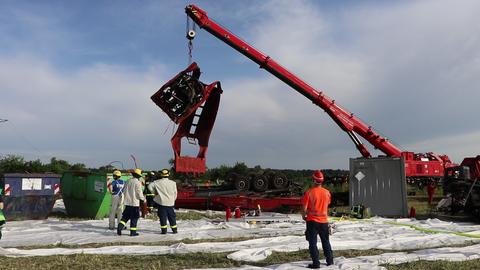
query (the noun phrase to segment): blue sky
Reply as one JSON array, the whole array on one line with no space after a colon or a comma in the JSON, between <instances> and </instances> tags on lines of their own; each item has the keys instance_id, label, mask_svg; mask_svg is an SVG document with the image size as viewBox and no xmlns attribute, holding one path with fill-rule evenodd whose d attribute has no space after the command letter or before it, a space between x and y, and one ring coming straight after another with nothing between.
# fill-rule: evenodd
<instances>
[{"instance_id":1,"label":"blue sky","mask_svg":"<svg viewBox=\"0 0 480 270\"><path fill-rule=\"evenodd\" d=\"M93 166L105 165L114 160L120 160L131 167L130 154L134 154L144 168L154 169L165 167L172 154L169 141L172 131L171 124L149 98L162 84L187 65L187 42L185 38L185 1L2 1L0 7L0 118L10 119L8 123L0 123L0 155L19 154L27 158L47 160L53 156ZM476 123L480 96L478 77L480 70L480 26L476 12L480 7L478 1L433 1L192 1L208 12L209 16L276 60L313 86L321 90L389 138L402 149L418 152L429 151L448 154L459 163L463 157L479 154L480 129ZM359 156L348 138L321 109L315 107L309 101L203 30L198 30L194 43L193 56L202 69L203 82L221 81L224 88L218 119L212 134L207 163L210 167L244 161L249 165L279 168L348 168L348 158Z\"/></svg>"}]
</instances>

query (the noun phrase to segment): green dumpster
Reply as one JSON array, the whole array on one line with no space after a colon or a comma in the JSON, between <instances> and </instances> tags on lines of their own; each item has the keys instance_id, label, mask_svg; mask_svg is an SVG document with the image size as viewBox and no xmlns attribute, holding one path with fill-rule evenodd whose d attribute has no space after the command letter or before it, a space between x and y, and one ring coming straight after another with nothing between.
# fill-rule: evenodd
<instances>
[{"instance_id":1,"label":"green dumpster","mask_svg":"<svg viewBox=\"0 0 480 270\"><path fill-rule=\"evenodd\" d=\"M108 216L112 197L108 187L108 183L112 178L112 174L87 172L65 172L62 177L60 183L60 187L62 196L68 217L77 217L97 219L101 219ZM132 178L131 174L122 173L121 179L126 180Z\"/></svg>"}]
</instances>

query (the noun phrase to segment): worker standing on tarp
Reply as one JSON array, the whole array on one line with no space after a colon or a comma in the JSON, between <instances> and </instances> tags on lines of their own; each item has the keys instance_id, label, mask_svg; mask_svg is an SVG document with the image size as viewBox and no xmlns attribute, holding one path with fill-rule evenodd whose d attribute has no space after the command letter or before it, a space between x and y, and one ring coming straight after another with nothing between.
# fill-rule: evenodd
<instances>
[{"instance_id":1,"label":"worker standing on tarp","mask_svg":"<svg viewBox=\"0 0 480 270\"><path fill-rule=\"evenodd\" d=\"M147 187L155 195L154 200L158 207L158 214L160 221L161 233L166 235L167 231L167 218L173 233L177 233L176 215L174 210L174 206L177 195L177 187L176 182L169 179L170 173L169 169L163 169L160 173L161 179L156 180Z\"/></svg>"},{"instance_id":2,"label":"worker standing on tarp","mask_svg":"<svg viewBox=\"0 0 480 270\"><path fill-rule=\"evenodd\" d=\"M333 255L329 239L328 206L331 201L331 195L329 191L321 186L324 181L324 177L321 171L318 170L313 173L312 178L314 186L306 191L302 199L303 211L303 219L306 220L306 238L309 243L309 250L313 263L308 265L308 268L316 269L320 268L319 253L317 246L317 236L320 236L323 252L326 258L327 266L333 264Z\"/></svg>"},{"instance_id":3,"label":"worker standing on tarp","mask_svg":"<svg viewBox=\"0 0 480 270\"><path fill-rule=\"evenodd\" d=\"M115 222L115 218L116 216L119 221L122 216L123 208L123 189L125 184L124 180L120 179L121 175L121 173L118 169L113 172L113 179L114 179L111 183L112 196L112 200L111 205L109 217L109 229L112 230L114 229L116 224L119 225Z\"/></svg>"},{"instance_id":4,"label":"worker standing on tarp","mask_svg":"<svg viewBox=\"0 0 480 270\"><path fill-rule=\"evenodd\" d=\"M146 201L148 209L148 213L152 213L154 209L154 198L155 194L152 193L148 187L153 181L155 181L155 174L152 170L148 175L145 180L145 185L147 188L144 189L144 194L146 198Z\"/></svg>"},{"instance_id":5,"label":"worker standing on tarp","mask_svg":"<svg viewBox=\"0 0 480 270\"><path fill-rule=\"evenodd\" d=\"M132 173L133 177L126 182L123 193L124 199L125 208L122 214L122 218L118 225L117 230L117 234L121 236L123 228L126 226L126 222L130 221L130 236L138 236L137 227L137 222L140 216L139 210L141 202L143 204L145 200L142 190L142 185L139 180L142 176L142 171L138 168Z\"/></svg>"},{"instance_id":6,"label":"worker standing on tarp","mask_svg":"<svg viewBox=\"0 0 480 270\"><path fill-rule=\"evenodd\" d=\"M433 197L435 193L436 186L434 181L430 180L427 185L428 202L429 206L431 206L433 201Z\"/></svg>"},{"instance_id":7,"label":"worker standing on tarp","mask_svg":"<svg viewBox=\"0 0 480 270\"><path fill-rule=\"evenodd\" d=\"M3 210L4 206L3 199L2 191L0 188L0 240L2 237L2 229L6 222L5 215L4 217Z\"/></svg>"}]
</instances>

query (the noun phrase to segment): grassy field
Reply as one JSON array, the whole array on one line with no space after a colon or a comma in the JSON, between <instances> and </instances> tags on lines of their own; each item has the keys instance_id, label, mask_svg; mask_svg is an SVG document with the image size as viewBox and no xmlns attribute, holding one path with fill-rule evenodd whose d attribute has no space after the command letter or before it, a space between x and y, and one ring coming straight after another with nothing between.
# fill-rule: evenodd
<instances>
[{"instance_id":1,"label":"grassy field","mask_svg":"<svg viewBox=\"0 0 480 270\"><path fill-rule=\"evenodd\" d=\"M228 253L199 253L139 256L90 255L81 254L77 255L38 257L2 258L0 265L0 269L78 269L164 269L166 270L196 268L217 268L238 267L245 264L251 265L262 266L297 261L306 261L310 260L307 249L301 251L285 253L279 252L275 252L264 261L254 263L250 262L238 262L227 259ZM480 269L480 259L462 262L455 262L433 261L435 262L421 261L397 265L384 265L387 269L392 270L453 270ZM335 256L354 257L380 254L387 251L374 249L365 251L353 250L335 251Z\"/></svg>"},{"instance_id":2,"label":"grassy field","mask_svg":"<svg viewBox=\"0 0 480 270\"><path fill-rule=\"evenodd\" d=\"M301 250L294 252L275 252L265 260L256 263L232 261L227 258L228 253L201 253L154 255L126 256L100 255L89 255L83 254L64 256L30 257L21 257L17 258L3 257L0 261L0 269L167 269L210 268L219 268L238 267L245 264L259 266L263 266L298 261L310 261L308 250ZM455 270L480 269L480 259L462 262L428 261L421 261L397 265L383 265L389 270ZM433 207L428 206L426 194L417 193L416 196L408 196L408 207L415 207L418 215L427 215L432 213ZM53 245L22 247L26 249L41 248L94 248L115 245L128 245L132 243L98 243L81 245ZM351 257L375 255L393 251L371 249L373 250L354 250L334 251L335 257ZM191 211L189 212L178 212L176 217L180 220L196 220L205 218L216 219L224 219L223 215L218 214L212 215ZM254 237L242 237L240 238L232 238L205 240L195 240L185 239L180 242L185 244L202 242L239 241L251 239ZM144 243L144 245L173 245L179 241L164 241L160 242ZM434 205L440 198L438 193ZM60 217L65 219L80 220L73 218ZM157 219L154 215L151 219Z\"/></svg>"},{"instance_id":3,"label":"grassy field","mask_svg":"<svg viewBox=\"0 0 480 270\"><path fill-rule=\"evenodd\" d=\"M223 213L221 214L214 212L211 213L213 214L207 214L207 212L189 211L185 212L181 212L177 211L176 214L176 219L179 220L198 220L206 218L207 219L221 219L221 220L225 219L225 215ZM81 221L82 220L91 220L87 218L70 217L63 213L60 213L56 212L49 215L49 218L57 218L63 220ZM149 215L148 214L148 218L154 220L158 220L158 218L156 212L155 212Z\"/></svg>"},{"instance_id":4,"label":"grassy field","mask_svg":"<svg viewBox=\"0 0 480 270\"><path fill-rule=\"evenodd\" d=\"M111 246L125 246L140 243L124 242L109 242L107 243L98 243L76 244L63 244L39 245L35 245L20 247L15 247L15 248L28 250L35 249L61 248L75 249L78 248L97 248ZM211 243L216 242L235 242L249 240L261 237L225 237L227 238L205 239L196 239L194 240L187 238L180 241L167 241L145 242L140 244L144 246L168 246L181 243L186 244L191 244L207 242Z\"/></svg>"},{"instance_id":5,"label":"grassy field","mask_svg":"<svg viewBox=\"0 0 480 270\"><path fill-rule=\"evenodd\" d=\"M397 265L383 265L389 270L476 270L480 269L480 259L475 259L477 260L473 260L461 262L456 262L434 261L433 262L427 261L421 261L403 264Z\"/></svg>"}]
</instances>

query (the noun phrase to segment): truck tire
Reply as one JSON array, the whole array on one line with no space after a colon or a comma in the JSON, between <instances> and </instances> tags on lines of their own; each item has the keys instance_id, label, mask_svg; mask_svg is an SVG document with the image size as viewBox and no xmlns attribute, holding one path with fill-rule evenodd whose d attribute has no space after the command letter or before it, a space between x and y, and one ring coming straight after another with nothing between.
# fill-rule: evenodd
<instances>
[{"instance_id":1,"label":"truck tire","mask_svg":"<svg viewBox=\"0 0 480 270\"><path fill-rule=\"evenodd\" d=\"M247 177L240 175L236 174L236 176L234 182L235 188L240 191L248 191L250 188L250 181Z\"/></svg>"},{"instance_id":2,"label":"truck tire","mask_svg":"<svg viewBox=\"0 0 480 270\"><path fill-rule=\"evenodd\" d=\"M262 192L267 190L268 188L268 179L263 175L255 175L253 179L253 187L255 191Z\"/></svg>"},{"instance_id":3,"label":"truck tire","mask_svg":"<svg viewBox=\"0 0 480 270\"><path fill-rule=\"evenodd\" d=\"M228 186L233 187L235 186L235 181L237 177L237 174L235 173L231 172L227 174L225 178L225 182Z\"/></svg>"},{"instance_id":4,"label":"truck tire","mask_svg":"<svg viewBox=\"0 0 480 270\"><path fill-rule=\"evenodd\" d=\"M275 189L283 189L288 188L290 183L287 177L282 173L276 172L278 173L272 174L272 175L269 180L270 182L270 186Z\"/></svg>"}]
</instances>

